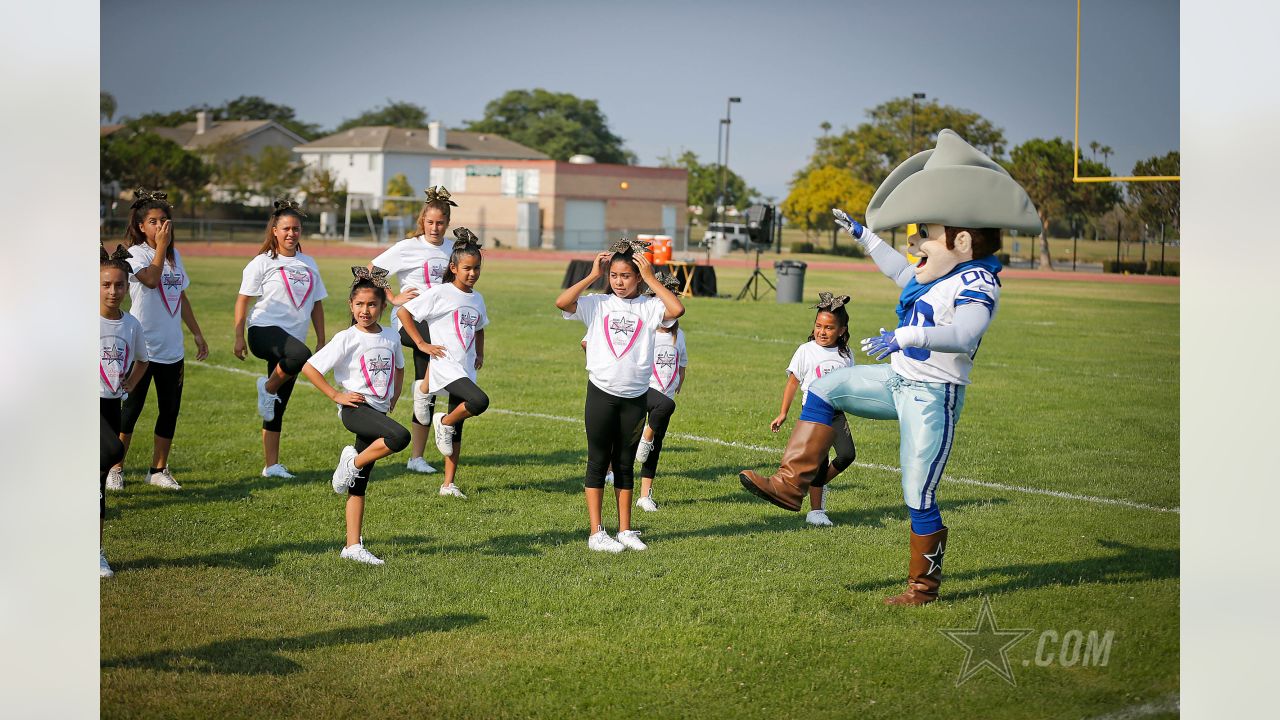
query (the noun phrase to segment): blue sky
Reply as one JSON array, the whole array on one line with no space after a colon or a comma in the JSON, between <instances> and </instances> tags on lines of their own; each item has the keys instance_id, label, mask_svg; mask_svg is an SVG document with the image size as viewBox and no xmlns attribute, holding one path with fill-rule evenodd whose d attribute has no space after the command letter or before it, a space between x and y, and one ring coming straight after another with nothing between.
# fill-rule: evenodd
<instances>
[{"instance_id":1,"label":"blue sky","mask_svg":"<svg viewBox=\"0 0 1280 720\"><path fill-rule=\"evenodd\" d=\"M715 160L718 124L730 94L743 98L733 109L730 166L764 194L782 198L793 173L806 162L824 120L838 129L864 121L866 110L893 97L920 91L944 103L979 112L1004 129L1011 147L1031 137L1071 137L1073 125L1075 0L989 0L970 2L669 2L661 0L640 3L548 2L289 2L106 0L101 4L101 82L126 116L255 94L294 107L301 119L329 127L390 99L415 102L452 127L483 115L484 104L511 89L542 87L598 100L613 129L646 165L689 148L705 160ZM1124 175L1138 159L1179 149L1178 3L1167 0L1084 0L1080 145L1096 140L1115 149L1110 167Z\"/></svg>"}]
</instances>

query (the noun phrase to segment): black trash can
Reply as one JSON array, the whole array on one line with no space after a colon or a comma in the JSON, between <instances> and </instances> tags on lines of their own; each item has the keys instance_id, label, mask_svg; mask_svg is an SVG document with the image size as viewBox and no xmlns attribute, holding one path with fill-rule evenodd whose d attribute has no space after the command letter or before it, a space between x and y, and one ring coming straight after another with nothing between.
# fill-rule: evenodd
<instances>
[{"instance_id":1,"label":"black trash can","mask_svg":"<svg viewBox=\"0 0 1280 720\"><path fill-rule=\"evenodd\" d=\"M807 266L806 262L795 260L781 260L774 263L776 274L776 294L778 303L802 303L804 279Z\"/></svg>"}]
</instances>

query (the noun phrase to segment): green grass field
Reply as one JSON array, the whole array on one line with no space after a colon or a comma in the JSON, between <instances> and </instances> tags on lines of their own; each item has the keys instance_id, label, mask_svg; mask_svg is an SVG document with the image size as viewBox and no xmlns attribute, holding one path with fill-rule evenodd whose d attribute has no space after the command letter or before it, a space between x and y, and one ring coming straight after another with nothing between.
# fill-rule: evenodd
<instances>
[{"instance_id":1,"label":"green grass field","mask_svg":"<svg viewBox=\"0 0 1280 720\"><path fill-rule=\"evenodd\" d=\"M1088 718L1148 704L1174 714L1179 686L1178 287L1007 280L999 316L984 340L939 498L950 533L942 601L922 608L887 608L879 602L905 580L908 525L897 475L897 424L851 419L860 462L833 482L828 507L836 527L819 529L744 493L735 475L740 468L775 468L786 433L770 435L791 353L806 338L813 311L803 306L692 298L684 321L692 361L655 486L660 512L634 515L650 551L608 556L587 551L582 481L586 441L580 419L585 387L579 323L562 321L554 307L562 265L490 261L479 284L492 315L480 383L492 397L492 410L469 424L459 482L469 501L439 498L439 477L404 472L407 452L381 462L369 487L365 542L388 563L377 569L341 560L343 501L328 486L339 449L352 440L321 393L299 385L286 417L282 458L298 478L263 479L252 376L262 364L231 355L231 308L245 258L190 259L191 297L213 351L206 364L190 363L171 468L185 489L168 493L142 483L155 404L144 416L126 465L126 489L109 495L105 545L118 576L102 583L102 712L104 717L544 717L845 717ZM957 687L966 653L938 630L974 627L986 598L1000 627L1032 630L1006 653L1016 687L985 668ZM854 338L892 324L896 287L879 275L814 271L807 276L806 297L828 288L851 293ZM347 325L344 303L349 261L324 260L329 333ZM1069 632L1114 636L1106 665L1065 662ZM720 270L722 291L737 290L748 271ZM606 502L606 527L616 528L616 515ZM393 415L408 423L407 401Z\"/></svg>"}]
</instances>

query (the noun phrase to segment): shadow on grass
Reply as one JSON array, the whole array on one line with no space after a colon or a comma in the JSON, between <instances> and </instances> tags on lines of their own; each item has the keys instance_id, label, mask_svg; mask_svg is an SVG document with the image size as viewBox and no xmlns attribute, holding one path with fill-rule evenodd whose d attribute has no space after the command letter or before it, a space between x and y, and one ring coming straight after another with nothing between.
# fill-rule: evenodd
<instances>
[{"instance_id":1,"label":"shadow on grass","mask_svg":"<svg viewBox=\"0 0 1280 720\"><path fill-rule=\"evenodd\" d=\"M1113 552L1109 555L1079 560L1067 560L1044 563L1025 563L1001 567L970 570L953 573L944 571L944 595L946 599L961 600L982 596L1056 585L1127 584L1147 581L1179 578L1179 550L1144 547L1102 539L1098 544ZM904 583L905 576L896 576L886 581L851 584L844 586L851 591L858 592L895 589ZM947 582L973 582L980 586L957 593L945 593ZM906 560L905 542L902 556Z\"/></svg>"},{"instance_id":2,"label":"shadow on grass","mask_svg":"<svg viewBox=\"0 0 1280 720\"><path fill-rule=\"evenodd\" d=\"M162 651L102 661L102 669L134 668L173 672L191 672L234 675L287 675L309 669L304 665L282 654L294 653L341 645L369 644L389 640L403 639L429 632L445 632L474 625L487 619L483 616L467 614L449 614L435 617L408 618L379 625L336 629L291 637L258 638L254 637L219 641L188 649Z\"/></svg>"},{"instance_id":3,"label":"shadow on grass","mask_svg":"<svg viewBox=\"0 0 1280 720\"><path fill-rule=\"evenodd\" d=\"M323 488L328 486L333 471L295 472L296 478L288 479L275 477L265 478L259 475L243 476L237 479L216 480L211 484L188 484L178 491L161 490L144 496L122 496L118 493L108 493L108 509L110 513L114 497L125 510L144 510L181 504L201 504L213 502L233 502L251 498L254 494L287 486ZM145 480L136 480L137 484L146 485Z\"/></svg>"},{"instance_id":4,"label":"shadow on grass","mask_svg":"<svg viewBox=\"0 0 1280 720\"><path fill-rule=\"evenodd\" d=\"M343 544L340 539L320 541L298 542L251 546L225 552L174 558L160 558L150 557L118 563L120 570L192 567L225 567L241 569L264 569L276 565L282 555L289 553L300 553L314 555L331 555L336 561ZM395 546L397 550L419 553L430 542L430 538L423 536L395 536L376 539L380 547Z\"/></svg>"}]
</instances>

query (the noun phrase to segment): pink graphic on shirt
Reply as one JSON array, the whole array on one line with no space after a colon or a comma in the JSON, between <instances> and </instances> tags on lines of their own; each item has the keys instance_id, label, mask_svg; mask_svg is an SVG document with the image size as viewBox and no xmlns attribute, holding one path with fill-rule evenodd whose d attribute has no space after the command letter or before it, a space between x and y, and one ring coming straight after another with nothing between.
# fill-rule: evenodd
<instances>
[{"instance_id":1,"label":"pink graphic on shirt","mask_svg":"<svg viewBox=\"0 0 1280 720\"><path fill-rule=\"evenodd\" d=\"M476 330L480 317L478 311L471 307L461 307L454 311L453 316L455 331L464 351L469 351L474 342Z\"/></svg>"},{"instance_id":2,"label":"pink graphic on shirt","mask_svg":"<svg viewBox=\"0 0 1280 720\"><path fill-rule=\"evenodd\" d=\"M840 360L830 360L815 366L815 378L820 378L833 370L849 366L847 362Z\"/></svg>"},{"instance_id":3,"label":"pink graphic on shirt","mask_svg":"<svg viewBox=\"0 0 1280 720\"><path fill-rule=\"evenodd\" d=\"M392 376L394 368L393 359L390 353L384 349L375 349L367 352L360 357L360 366L368 389L379 399L385 399L388 395L392 382Z\"/></svg>"},{"instance_id":4,"label":"pink graphic on shirt","mask_svg":"<svg viewBox=\"0 0 1280 720\"><path fill-rule=\"evenodd\" d=\"M678 364L679 356L676 347L667 345L656 348L654 353L653 374L664 392L670 389L678 374Z\"/></svg>"},{"instance_id":5,"label":"pink graphic on shirt","mask_svg":"<svg viewBox=\"0 0 1280 720\"><path fill-rule=\"evenodd\" d=\"M427 289L442 281L443 275L447 267L447 262L438 258L432 258L423 263L423 272Z\"/></svg>"},{"instance_id":6,"label":"pink graphic on shirt","mask_svg":"<svg viewBox=\"0 0 1280 720\"><path fill-rule=\"evenodd\" d=\"M121 392L122 382L125 375L125 370L128 366L129 350L126 344L117 345L113 341L111 345L101 347L100 366L100 376L109 391L114 394Z\"/></svg>"},{"instance_id":7,"label":"pink graphic on shirt","mask_svg":"<svg viewBox=\"0 0 1280 720\"><path fill-rule=\"evenodd\" d=\"M295 267L283 267L279 269L286 291L295 307L299 309L305 304L312 292L314 284L310 268L293 266Z\"/></svg>"},{"instance_id":8,"label":"pink graphic on shirt","mask_svg":"<svg viewBox=\"0 0 1280 720\"><path fill-rule=\"evenodd\" d=\"M624 311L620 311L604 315L602 319L602 326L607 343L612 354L619 359L630 350L643 327L643 323L637 315Z\"/></svg>"},{"instance_id":9,"label":"pink graphic on shirt","mask_svg":"<svg viewBox=\"0 0 1280 720\"><path fill-rule=\"evenodd\" d=\"M172 272L162 273L159 290L162 301L171 316L176 315L180 308L183 282L185 278L183 272L179 270Z\"/></svg>"}]
</instances>

